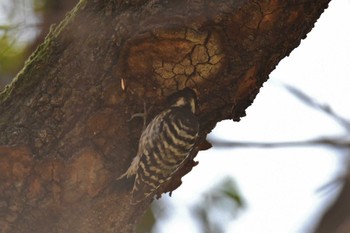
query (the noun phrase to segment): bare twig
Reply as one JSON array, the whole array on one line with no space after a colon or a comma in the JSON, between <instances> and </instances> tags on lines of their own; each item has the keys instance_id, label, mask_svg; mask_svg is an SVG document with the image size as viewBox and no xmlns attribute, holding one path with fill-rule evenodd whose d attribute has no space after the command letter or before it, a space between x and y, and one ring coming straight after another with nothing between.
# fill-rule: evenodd
<instances>
[{"instance_id":1,"label":"bare twig","mask_svg":"<svg viewBox=\"0 0 350 233\"><path fill-rule=\"evenodd\" d=\"M217 140L213 139L209 140L213 145L214 147L219 148L226 148L235 147L233 148L242 147L261 147L265 148L282 147L288 147L311 146L316 146L323 145L338 148L349 148L350 146L350 140L345 140L342 138L321 138L317 139L313 139L305 141L300 141L278 142L251 142L229 141Z\"/></svg>"},{"instance_id":2,"label":"bare twig","mask_svg":"<svg viewBox=\"0 0 350 233\"><path fill-rule=\"evenodd\" d=\"M316 101L312 98L303 92L294 87L287 84L282 84L282 86L288 90L293 95L298 98L304 103L312 107L321 111L330 116L335 120L349 132L350 132L350 121L346 119L343 118L333 111L333 110L330 106L326 104L322 104Z\"/></svg>"}]
</instances>

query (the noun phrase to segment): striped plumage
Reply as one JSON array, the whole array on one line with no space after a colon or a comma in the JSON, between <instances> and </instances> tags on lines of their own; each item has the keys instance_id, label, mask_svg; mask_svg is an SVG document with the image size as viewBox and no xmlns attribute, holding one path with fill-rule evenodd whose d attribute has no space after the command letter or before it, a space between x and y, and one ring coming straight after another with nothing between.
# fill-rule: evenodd
<instances>
[{"instance_id":1,"label":"striped plumage","mask_svg":"<svg viewBox=\"0 0 350 233\"><path fill-rule=\"evenodd\" d=\"M195 115L196 107L196 96L194 91L188 88L186 88L171 95L168 99L168 106L149 123L141 135L139 142L138 152L127 172L120 177L129 176L136 174L135 181L132 193L132 203L135 204L147 197L155 193L161 184L169 180L175 171L181 167L182 163L189 155L197 139L199 126L197 118Z\"/></svg>"}]
</instances>

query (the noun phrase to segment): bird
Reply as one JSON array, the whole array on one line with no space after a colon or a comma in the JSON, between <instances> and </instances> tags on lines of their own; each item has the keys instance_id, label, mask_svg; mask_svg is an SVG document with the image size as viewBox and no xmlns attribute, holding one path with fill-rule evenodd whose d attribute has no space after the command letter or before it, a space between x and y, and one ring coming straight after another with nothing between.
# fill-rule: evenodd
<instances>
[{"instance_id":1,"label":"bird","mask_svg":"<svg viewBox=\"0 0 350 233\"><path fill-rule=\"evenodd\" d=\"M171 179L172 175L182 166L184 161L188 158L198 139L199 129L199 122L196 113L198 107L196 94L191 88L185 88L174 93L167 98L165 108L149 122L140 136L137 153L127 171L117 178L121 180L124 176L128 178L135 175L134 185L132 191L131 204L137 204L150 196L155 194L158 188L165 182Z\"/></svg>"}]
</instances>

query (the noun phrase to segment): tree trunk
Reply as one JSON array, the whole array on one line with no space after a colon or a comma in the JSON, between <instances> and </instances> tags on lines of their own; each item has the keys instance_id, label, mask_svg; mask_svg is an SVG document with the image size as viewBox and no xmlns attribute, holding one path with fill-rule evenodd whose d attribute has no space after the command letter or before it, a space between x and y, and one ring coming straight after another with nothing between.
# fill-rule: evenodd
<instances>
[{"instance_id":1,"label":"tree trunk","mask_svg":"<svg viewBox=\"0 0 350 233\"><path fill-rule=\"evenodd\" d=\"M143 124L141 119L127 121L134 113L142 112L144 100L150 109L148 120L160 111L165 97L179 89L191 86L199 96L200 143L219 121L226 119L239 120L279 61L293 50L312 28L315 22L327 6L330 0L280 1L234 1L132 0L128 1L82 0L56 28L52 29L45 41L32 55L14 81L0 96L0 169L0 232L58 232L132 232L136 221L151 203L147 200L136 206L129 204L132 179L116 181L117 177L127 169L136 153L138 141ZM195 164L193 158L201 146L197 146L193 155L175 175L168 184L163 186L161 192L171 191L181 184L181 177L190 171Z\"/></svg>"}]
</instances>

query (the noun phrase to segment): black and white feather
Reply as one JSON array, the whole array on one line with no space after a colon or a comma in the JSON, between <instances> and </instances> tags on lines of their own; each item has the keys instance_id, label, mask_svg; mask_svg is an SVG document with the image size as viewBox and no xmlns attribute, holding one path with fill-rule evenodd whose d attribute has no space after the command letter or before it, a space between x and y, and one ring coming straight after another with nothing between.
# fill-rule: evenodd
<instances>
[{"instance_id":1,"label":"black and white feather","mask_svg":"<svg viewBox=\"0 0 350 233\"><path fill-rule=\"evenodd\" d=\"M154 194L161 184L169 180L172 176L181 166L184 160L188 157L194 146L198 137L199 125L198 120L195 114L197 106L197 98L195 93L192 89L186 88L168 97L168 106L149 123L141 135L139 142L138 151L129 168L119 179L123 177L128 177L136 175L132 193L132 203L135 204Z\"/></svg>"}]
</instances>

